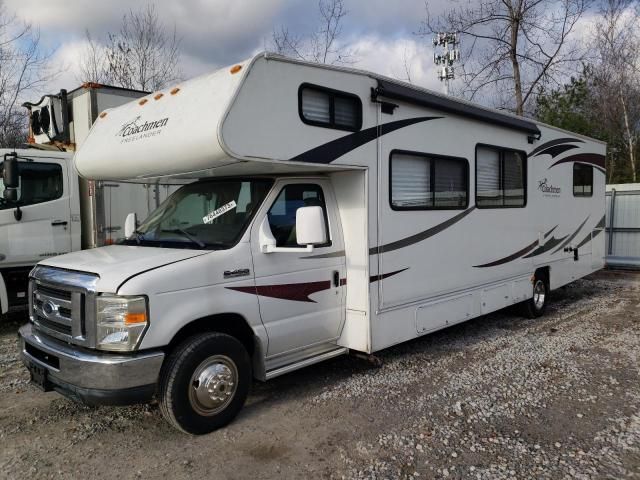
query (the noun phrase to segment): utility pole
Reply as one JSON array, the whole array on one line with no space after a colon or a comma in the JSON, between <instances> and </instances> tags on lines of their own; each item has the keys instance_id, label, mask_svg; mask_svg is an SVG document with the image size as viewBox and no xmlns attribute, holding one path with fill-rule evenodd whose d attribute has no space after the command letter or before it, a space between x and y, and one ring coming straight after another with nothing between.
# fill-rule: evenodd
<instances>
[{"instance_id":1,"label":"utility pole","mask_svg":"<svg viewBox=\"0 0 640 480\"><path fill-rule=\"evenodd\" d=\"M453 66L455 62L460 60L460 52L458 48L459 42L459 35L455 32L438 32L433 39L433 44L435 49L442 48L442 53L434 52L434 63L439 67L437 73L439 80L444 82L444 94L449 95L449 81L455 78L455 74Z\"/></svg>"}]
</instances>

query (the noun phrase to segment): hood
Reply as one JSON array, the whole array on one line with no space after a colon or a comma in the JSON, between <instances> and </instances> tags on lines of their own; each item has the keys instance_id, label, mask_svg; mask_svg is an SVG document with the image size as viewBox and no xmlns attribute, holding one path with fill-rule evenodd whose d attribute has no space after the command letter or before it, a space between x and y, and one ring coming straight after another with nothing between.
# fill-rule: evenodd
<instances>
[{"instance_id":1,"label":"hood","mask_svg":"<svg viewBox=\"0 0 640 480\"><path fill-rule=\"evenodd\" d=\"M134 275L173 263L211 253L207 250L174 249L118 245L97 248L75 252L55 257L39 262L39 265L43 265L71 270L97 274L100 278L96 287L98 291L116 293L121 284Z\"/></svg>"}]
</instances>

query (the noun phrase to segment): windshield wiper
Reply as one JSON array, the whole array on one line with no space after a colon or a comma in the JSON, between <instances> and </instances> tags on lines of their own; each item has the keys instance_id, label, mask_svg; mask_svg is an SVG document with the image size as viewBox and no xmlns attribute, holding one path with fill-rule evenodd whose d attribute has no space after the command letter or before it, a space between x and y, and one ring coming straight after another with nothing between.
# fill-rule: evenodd
<instances>
[{"instance_id":1,"label":"windshield wiper","mask_svg":"<svg viewBox=\"0 0 640 480\"><path fill-rule=\"evenodd\" d=\"M200 240L196 238L183 229L181 228L176 228L172 229L162 229L161 232L172 233L178 233L182 234L185 238L189 239L191 242L196 244L201 248L207 247L206 246L206 244Z\"/></svg>"}]
</instances>

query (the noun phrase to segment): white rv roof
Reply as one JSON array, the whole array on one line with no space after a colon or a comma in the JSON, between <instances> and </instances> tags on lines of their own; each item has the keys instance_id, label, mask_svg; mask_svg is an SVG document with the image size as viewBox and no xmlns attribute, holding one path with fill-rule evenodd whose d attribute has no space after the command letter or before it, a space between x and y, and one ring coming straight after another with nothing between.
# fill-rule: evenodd
<instances>
[{"instance_id":1,"label":"white rv roof","mask_svg":"<svg viewBox=\"0 0 640 480\"><path fill-rule=\"evenodd\" d=\"M246 79L254 83L279 81L277 75L266 78L249 76L259 58L271 59L290 64L305 64L321 70L332 70L367 78L369 84L363 87L375 97L406 102L522 132L533 137L540 135L539 125L528 119L443 96L433 92L361 70L301 62L276 55L263 53L241 63L201 76L101 113L92 128L87 138L75 155L76 168L80 175L94 179L128 180L176 176L192 178L216 173L227 175L247 171L241 164L247 160L253 163L252 173L300 172L312 168L349 168L345 165L320 165L296 160L297 156L269 155L261 150L248 153L235 152L226 145L222 126ZM245 106L244 113L253 117L236 119L234 139L236 143L245 141L244 123L251 119L254 133L264 136L262 123L274 121L270 111L259 111ZM314 147L303 143L309 139L291 138L298 146ZM269 90L260 88L259 95L269 95ZM281 137L271 142L283 142Z\"/></svg>"}]
</instances>

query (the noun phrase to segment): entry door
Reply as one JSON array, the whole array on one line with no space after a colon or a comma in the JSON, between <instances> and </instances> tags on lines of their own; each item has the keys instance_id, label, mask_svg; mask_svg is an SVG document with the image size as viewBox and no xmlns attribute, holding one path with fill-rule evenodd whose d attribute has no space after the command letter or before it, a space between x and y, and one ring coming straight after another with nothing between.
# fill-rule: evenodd
<instances>
[{"instance_id":1,"label":"entry door","mask_svg":"<svg viewBox=\"0 0 640 480\"><path fill-rule=\"evenodd\" d=\"M259 300L261 317L269 338L268 357L306 346L335 341L340 334L344 319L344 305L346 289L344 248L335 201L329 183L323 180L292 180L278 183L266 201L252 229L251 237L257 295ZM263 219L267 217L278 247L297 247L295 226L296 210L304 206L322 206L326 214L329 242L314 247L313 253L287 252L261 253L259 243L259 230Z\"/></svg>"},{"instance_id":2,"label":"entry door","mask_svg":"<svg viewBox=\"0 0 640 480\"><path fill-rule=\"evenodd\" d=\"M0 203L0 267L34 264L44 258L69 252L71 248L69 189L67 167L63 160L51 159L39 159L34 162L19 160L19 176L18 201L22 214L20 221L16 217L16 206L1 198ZM0 179L0 198L5 188Z\"/></svg>"}]
</instances>

